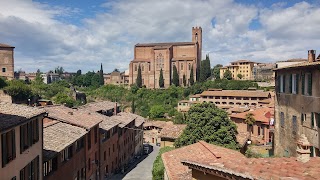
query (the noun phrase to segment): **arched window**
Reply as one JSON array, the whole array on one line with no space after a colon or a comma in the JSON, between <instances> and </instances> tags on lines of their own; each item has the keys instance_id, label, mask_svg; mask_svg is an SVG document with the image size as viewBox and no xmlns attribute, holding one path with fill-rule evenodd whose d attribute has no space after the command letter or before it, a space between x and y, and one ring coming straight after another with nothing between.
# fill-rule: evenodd
<instances>
[{"instance_id":1,"label":"arched window","mask_svg":"<svg viewBox=\"0 0 320 180\"><path fill-rule=\"evenodd\" d=\"M137 65L135 65L135 71L137 71Z\"/></svg>"},{"instance_id":2,"label":"arched window","mask_svg":"<svg viewBox=\"0 0 320 180\"><path fill-rule=\"evenodd\" d=\"M164 58L162 54L160 53L156 58L156 66L158 70L165 68L164 67Z\"/></svg>"},{"instance_id":3,"label":"arched window","mask_svg":"<svg viewBox=\"0 0 320 180\"><path fill-rule=\"evenodd\" d=\"M191 64L189 63L188 65L188 69L191 70Z\"/></svg>"},{"instance_id":4,"label":"arched window","mask_svg":"<svg viewBox=\"0 0 320 180\"><path fill-rule=\"evenodd\" d=\"M198 41L198 34L196 32L195 36L195 40Z\"/></svg>"},{"instance_id":5,"label":"arched window","mask_svg":"<svg viewBox=\"0 0 320 180\"><path fill-rule=\"evenodd\" d=\"M144 71L144 65L142 65L142 71Z\"/></svg>"},{"instance_id":6,"label":"arched window","mask_svg":"<svg viewBox=\"0 0 320 180\"><path fill-rule=\"evenodd\" d=\"M183 70L183 64L181 64L181 70Z\"/></svg>"}]
</instances>

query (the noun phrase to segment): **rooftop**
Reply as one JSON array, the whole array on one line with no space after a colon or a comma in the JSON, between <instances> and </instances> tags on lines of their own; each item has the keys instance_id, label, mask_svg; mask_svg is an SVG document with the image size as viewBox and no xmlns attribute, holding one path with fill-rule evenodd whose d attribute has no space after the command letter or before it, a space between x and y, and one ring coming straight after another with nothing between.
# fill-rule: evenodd
<instances>
[{"instance_id":1,"label":"rooftop","mask_svg":"<svg viewBox=\"0 0 320 180\"><path fill-rule=\"evenodd\" d=\"M106 119L102 121L99 125L100 128L108 131L109 130L114 127L120 124L120 122L116 119L108 117Z\"/></svg>"},{"instance_id":2,"label":"rooftop","mask_svg":"<svg viewBox=\"0 0 320 180\"><path fill-rule=\"evenodd\" d=\"M279 68L274 69L276 70L289 69L297 68L308 67L318 66L320 65L320 61L316 61L314 62L310 62L312 63L308 62L299 63L292 65Z\"/></svg>"},{"instance_id":3,"label":"rooftop","mask_svg":"<svg viewBox=\"0 0 320 180\"><path fill-rule=\"evenodd\" d=\"M261 123L269 124L270 117L274 115L274 110L273 108L265 107L263 108L258 108L252 111L247 112L243 112L235 114L231 114L230 117L233 118L245 119L247 114L250 113L252 113L256 121L263 122Z\"/></svg>"},{"instance_id":4,"label":"rooftop","mask_svg":"<svg viewBox=\"0 0 320 180\"><path fill-rule=\"evenodd\" d=\"M199 95L202 96L221 96L238 97L263 97L268 98L268 97L270 94L270 92L266 92L255 90L223 90L219 91L220 90L216 91L205 91Z\"/></svg>"},{"instance_id":5,"label":"rooftop","mask_svg":"<svg viewBox=\"0 0 320 180\"><path fill-rule=\"evenodd\" d=\"M101 122L101 121L105 120L107 116L97 113L93 111L87 111L83 109L74 109L68 108L64 106L47 106L42 108L48 112L48 117L51 119L57 120L63 122L78 126L86 129L90 129Z\"/></svg>"},{"instance_id":6,"label":"rooftop","mask_svg":"<svg viewBox=\"0 0 320 180\"><path fill-rule=\"evenodd\" d=\"M3 131L11 128L23 123L28 120L32 118L40 115L45 114L45 111L40 109L24 105L13 104L4 102L0 102L0 131Z\"/></svg>"},{"instance_id":7,"label":"rooftop","mask_svg":"<svg viewBox=\"0 0 320 180\"><path fill-rule=\"evenodd\" d=\"M0 47L3 48L16 48L12 46L11 45L0 43Z\"/></svg>"},{"instance_id":8,"label":"rooftop","mask_svg":"<svg viewBox=\"0 0 320 180\"><path fill-rule=\"evenodd\" d=\"M145 118L141 116L131 113L124 112L121 112L117 114L124 117L133 118L135 118L135 126L138 127L142 125L145 121Z\"/></svg>"},{"instance_id":9,"label":"rooftop","mask_svg":"<svg viewBox=\"0 0 320 180\"><path fill-rule=\"evenodd\" d=\"M167 46L174 45L172 46L183 45L193 45L196 43L194 42L165 42L163 43L139 43L134 46L139 47L148 47L152 46L150 47L155 46Z\"/></svg>"},{"instance_id":10,"label":"rooftop","mask_svg":"<svg viewBox=\"0 0 320 180\"><path fill-rule=\"evenodd\" d=\"M246 62L255 63L253 61L247 60L236 60L238 61L234 61L230 63L237 63Z\"/></svg>"},{"instance_id":11,"label":"rooftop","mask_svg":"<svg viewBox=\"0 0 320 180\"><path fill-rule=\"evenodd\" d=\"M190 95L190 98L199 98L200 96L200 94L196 94L194 95Z\"/></svg>"},{"instance_id":12,"label":"rooftop","mask_svg":"<svg viewBox=\"0 0 320 180\"><path fill-rule=\"evenodd\" d=\"M282 62L298 62L309 61L306 59L300 58L296 58L294 59L290 59L282 61L277 61L277 63Z\"/></svg>"},{"instance_id":13,"label":"rooftop","mask_svg":"<svg viewBox=\"0 0 320 180\"><path fill-rule=\"evenodd\" d=\"M82 109L95 112L101 111L108 110L115 108L116 104L115 102L107 101L102 101L98 102L94 102L88 103L85 105L79 107L79 109ZM117 106L119 106L118 104Z\"/></svg>"},{"instance_id":14,"label":"rooftop","mask_svg":"<svg viewBox=\"0 0 320 180\"><path fill-rule=\"evenodd\" d=\"M45 155L44 159L50 159L55 156L56 153L60 152L67 147L72 144L86 134L87 132L85 129L65 123L64 123L56 121L55 122L48 126L44 127L43 132L43 148L45 152L44 155Z\"/></svg>"},{"instance_id":15,"label":"rooftop","mask_svg":"<svg viewBox=\"0 0 320 180\"><path fill-rule=\"evenodd\" d=\"M320 157L312 157L308 162L304 163L297 161L295 157L287 158L247 158L239 152L237 151L206 143L207 142L201 141L200 142L164 153L162 156L165 168L170 179L192 179L190 170L187 168L193 165L197 165L198 169L203 168L225 173L228 175L234 175L242 178L253 179L319 179L320 177L319 171L320 167ZM184 166L183 163L187 166Z\"/></svg>"},{"instance_id":16,"label":"rooftop","mask_svg":"<svg viewBox=\"0 0 320 180\"><path fill-rule=\"evenodd\" d=\"M173 124L173 122L171 121L165 122L167 121L148 121L146 122L145 122L143 126L146 127L154 126L155 127L162 128L168 124Z\"/></svg>"},{"instance_id":17,"label":"rooftop","mask_svg":"<svg viewBox=\"0 0 320 180\"><path fill-rule=\"evenodd\" d=\"M166 124L161 131L160 136L160 137L164 138L168 138L175 139L179 137L183 132L183 131L186 127L188 125L180 124Z\"/></svg>"}]
</instances>

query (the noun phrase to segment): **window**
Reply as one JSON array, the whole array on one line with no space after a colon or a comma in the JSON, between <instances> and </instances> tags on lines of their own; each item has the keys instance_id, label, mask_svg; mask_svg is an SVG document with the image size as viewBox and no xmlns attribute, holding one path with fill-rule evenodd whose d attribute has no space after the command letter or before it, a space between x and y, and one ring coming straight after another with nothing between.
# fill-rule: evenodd
<instances>
[{"instance_id":1,"label":"window","mask_svg":"<svg viewBox=\"0 0 320 180\"><path fill-rule=\"evenodd\" d=\"M21 126L20 127L20 153L21 153L30 147L34 144L39 141L39 120L37 119L32 121L31 121Z\"/></svg>"},{"instance_id":2,"label":"window","mask_svg":"<svg viewBox=\"0 0 320 180\"><path fill-rule=\"evenodd\" d=\"M302 82L302 94L305 95L310 95L311 97L312 93L312 74L310 73L306 73L308 74L302 74L302 78L301 76Z\"/></svg>"},{"instance_id":3,"label":"window","mask_svg":"<svg viewBox=\"0 0 320 180\"><path fill-rule=\"evenodd\" d=\"M5 165L12 161L12 160L16 158L16 154L15 137L15 130L13 129L1 135L1 139L2 155L2 167L5 167Z\"/></svg>"},{"instance_id":4,"label":"window","mask_svg":"<svg viewBox=\"0 0 320 180\"><path fill-rule=\"evenodd\" d=\"M38 156L33 160L21 170L20 171L20 180L37 180L41 179L39 177L39 156Z\"/></svg>"},{"instance_id":5,"label":"window","mask_svg":"<svg viewBox=\"0 0 320 180\"><path fill-rule=\"evenodd\" d=\"M314 114L315 113L311 112L311 128L314 128L315 126L314 118Z\"/></svg>"},{"instance_id":6,"label":"window","mask_svg":"<svg viewBox=\"0 0 320 180\"><path fill-rule=\"evenodd\" d=\"M306 114L303 114L302 112L301 117L301 125L303 125L306 119Z\"/></svg>"},{"instance_id":7,"label":"window","mask_svg":"<svg viewBox=\"0 0 320 180\"><path fill-rule=\"evenodd\" d=\"M114 144L113 145L113 153L115 151Z\"/></svg>"},{"instance_id":8,"label":"window","mask_svg":"<svg viewBox=\"0 0 320 180\"><path fill-rule=\"evenodd\" d=\"M44 176L46 176L52 172L56 170L57 170L57 157L56 157L52 159L43 163L43 172Z\"/></svg>"},{"instance_id":9,"label":"window","mask_svg":"<svg viewBox=\"0 0 320 180\"><path fill-rule=\"evenodd\" d=\"M297 134L298 127L297 124L297 116L292 116L292 134L295 135Z\"/></svg>"},{"instance_id":10,"label":"window","mask_svg":"<svg viewBox=\"0 0 320 180\"><path fill-rule=\"evenodd\" d=\"M183 64L181 64L181 70L183 70Z\"/></svg>"},{"instance_id":11,"label":"window","mask_svg":"<svg viewBox=\"0 0 320 180\"><path fill-rule=\"evenodd\" d=\"M91 131L89 131L87 136L88 140L88 150L91 149Z\"/></svg>"},{"instance_id":12,"label":"window","mask_svg":"<svg viewBox=\"0 0 320 180\"><path fill-rule=\"evenodd\" d=\"M142 65L142 71L144 71L144 65Z\"/></svg>"},{"instance_id":13,"label":"window","mask_svg":"<svg viewBox=\"0 0 320 180\"><path fill-rule=\"evenodd\" d=\"M280 83L279 81L280 87L279 93L280 91L280 93L284 93L285 91L285 75L281 75L280 78Z\"/></svg>"},{"instance_id":14,"label":"window","mask_svg":"<svg viewBox=\"0 0 320 180\"><path fill-rule=\"evenodd\" d=\"M191 64L189 63L188 65L188 69L191 70Z\"/></svg>"},{"instance_id":15,"label":"window","mask_svg":"<svg viewBox=\"0 0 320 180\"><path fill-rule=\"evenodd\" d=\"M73 146L72 145L70 146L69 147L64 149L61 153L61 162L69 160L72 156L73 151L72 153Z\"/></svg>"},{"instance_id":16,"label":"window","mask_svg":"<svg viewBox=\"0 0 320 180\"><path fill-rule=\"evenodd\" d=\"M156 64L157 62L156 67L158 70L165 68L164 67L164 56L160 53L156 58Z\"/></svg>"},{"instance_id":17,"label":"window","mask_svg":"<svg viewBox=\"0 0 320 180\"><path fill-rule=\"evenodd\" d=\"M82 136L82 138L78 140L75 142L76 150L77 151L78 151L82 148L84 147L84 139Z\"/></svg>"},{"instance_id":18,"label":"window","mask_svg":"<svg viewBox=\"0 0 320 180\"><path fill-rule=\"evenodd\" d=\"M91 159L89 157L88 162L88 169L90 172L91 166Z\"/></svg>"},{"instance_id":19,"label":"window","mask_svg":"<svg viewBox=\"0 0 320 180\"><path fill-rule=\"evenodd\" d=\"M2 68L2 72L6 72L6 68Z\"/></svg>"},{"instance_id":20,"label":"window","mask_svg":"<svg viewBox=\"0 0 320 180\"><path fill-rule=\"evenodd\" d=\"M300 75L296 74L292 74L290 80L290 86L289 88L291 93L293 94L297 94L298 92L298 76Z\"/></svg>"},{"instance_id":21,"label":"window","mask_svg":"<svg viewBox=\"0 0 320 180\"><path fill-rule=\"evenodd\" d=\"M135 71L137 71L137 65L135 65Z\"/></svg>"},{"instance_id":22,"label":"window","mask_svg":"<svg viewBox=\"0 0 320 180\"><path fill-rule=\"evenodd\" d=\"M315 113L316 117L315 120L316 118L316 123L319 129L320 127L320 113Z\"/></svg>"},{"instance_id":23,"label":"window","mask_svg":"<svg viewBox=\"0 0 320 180\"><path fill-rule=\"evenodd\" d=\"M282 112L280 112L280 123L281 127L284 127L284 122L285 124L284 119L284 113Z\"/></svg>"}]
</instances>

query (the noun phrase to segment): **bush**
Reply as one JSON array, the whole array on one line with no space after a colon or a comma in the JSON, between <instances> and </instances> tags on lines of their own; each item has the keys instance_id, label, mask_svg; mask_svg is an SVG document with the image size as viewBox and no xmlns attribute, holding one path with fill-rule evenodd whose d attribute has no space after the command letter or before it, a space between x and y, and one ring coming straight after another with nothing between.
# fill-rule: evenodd
<instances>
[{"instance_id":1,"label":"bush","mask_svg":"<svg viewBox=\"0 0 320 180\"><path fill-rule=\"evenodd\" d=\"M163 180L164 178L164 167L163 162L161 156L164 153L170 151L174 149L173 147L164 147L159 150L159 153L154 162L153 165L152 173L153 177L152 179L155 180Z\"/></svg>"}]
</instances>

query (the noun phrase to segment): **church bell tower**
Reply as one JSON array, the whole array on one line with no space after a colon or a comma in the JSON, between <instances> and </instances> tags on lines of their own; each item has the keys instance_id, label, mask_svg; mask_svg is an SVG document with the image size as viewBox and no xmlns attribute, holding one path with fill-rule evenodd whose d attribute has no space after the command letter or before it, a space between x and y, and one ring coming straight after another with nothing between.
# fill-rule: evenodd
<instances>
[{"instance_id":1,"label":"church bell tower","mask_svg":"<svg viewBox=\"0 0 320 180\"><path fill-rule=\"evenodd\" d=\"M202 56L202 28L200 27L192 27L192 42L194 42L198 44L197 53L197 58L196 62L197 66L196 71L196 79L198 79L199 74L200 64Z\"/></svg>"}]
</instances>

